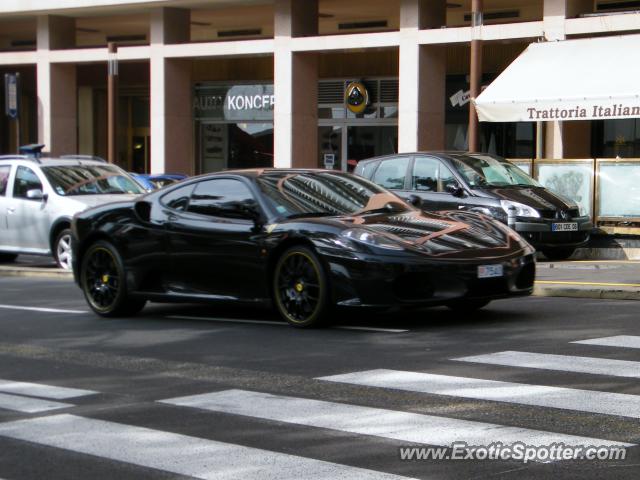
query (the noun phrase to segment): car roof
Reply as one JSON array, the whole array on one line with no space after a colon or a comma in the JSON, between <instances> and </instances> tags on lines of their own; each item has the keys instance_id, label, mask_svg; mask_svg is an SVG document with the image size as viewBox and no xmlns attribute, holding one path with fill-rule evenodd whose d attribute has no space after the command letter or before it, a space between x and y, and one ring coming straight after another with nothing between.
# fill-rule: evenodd
<instances>
[{"instance_id":1,"label":"car roof","mask_svg":"<svg viewBox=\"0 0 640 480\"><path fill-rule=\"evenodd\" d=\"M37 160L33 157L21 155L5 155L0 157L0 164L15 162L20 162L23 164L31 164L37 166L104 166L109 164L103 161L97 160L78 158L57 158L43 157Z\"/></svg>"},{"instance_id":2,"label":"car roof","mask_svg":"<svg viewBox=\"0 0 640 480\"><path fill-rule=\"evenodd\" d=\"M205 174L202 176L213 176L236 175L254 178L265 175L274 174L284 174L288 173L291 174L331 172L334 173L346 173L339 170L334 170L315 168L259 168L255 169L235 169Z\"/></svg>"},{"instance_id":3,"label":"car roof","mask_svg":"<svg viewBox=\"0 0 640 480\"><path fill-rule=\"evenodd\" d=\"M457 151L453 150L449 151L439 150L432 151L424 151L406 152L373 157L359 161L358 165L388 159L390 158L407 157L418 155L430 155L444 157L449 157L452 155L480 155L484 154L480 152L472 153L465 151Z\"/></svg>"}]
</instances>

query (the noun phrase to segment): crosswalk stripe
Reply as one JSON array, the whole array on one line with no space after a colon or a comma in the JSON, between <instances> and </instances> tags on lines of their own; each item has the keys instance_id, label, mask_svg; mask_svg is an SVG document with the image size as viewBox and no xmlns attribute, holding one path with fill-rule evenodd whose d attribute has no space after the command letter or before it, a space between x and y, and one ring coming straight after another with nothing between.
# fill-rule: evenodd
<instances>
[{"instance_id":1,"label":"crosswalk stripe","mask_svg":"<svg viewBox=\"0 0 640 480\"><path fill-rule=\"evenodd\" d=\"M64 403L19 396L1 393L0 394L0 409L4 409L26 413L38 413L58 409L71 407L73 405Z\"/></svg>"},{"instance_id":2,"label":"crosswalk stripe","mask_svg":"<svg viewBox=\"0 0 640 480\"><path fill-rule=\"evenodd\" d=\"M640 349L640 336L618 335L620 336L614 336L599 338L578 341L570 342L570 343L590 345L605 346L627 348Z\"/></svg>"},{"instance_id":3,"label":"crosswalk stripe","mask_svg":"<svg viewBox=\"0 0 640 480\"><path fill-rule=\"evenodd\" d=\"M63 387L53 386L51 385L16 381L0 379L0 392L54 399L60 400L89 395L96 394L96 391Z\"/></svg>"},{"instance_id":4,"label":"crosswalk stripe","mask_svg":"<svg viewBox=\"0 0 640 480\"><path fill-rule=\"evenodd\" d=\"M358 434L375 436L413 443L446 446L458 441L476 445L488 445L495 442L507 444L522 442L528 445L547 445L555 442L570 445L580 445L607 444L621 446L629 444L509 426L368 407L240 390L227 390L212 393L162 400L161 403L271 420L288 423L329 429Z\"/></svg>"},{"instance_id":5,"label":"crosswalk stripe","mask_svg":"<svg viewBox=\"0 0 640 480\"><path fill-rule=\"evenodd\" d=\"M555 408L601 414L640 418L640 396L596 391L498 381L415 372L380 369L318 378L322 380L366 386L385 388L438 395L520 404L532 406Z\"/></svg>"},{"instance_id":6,"label":"crosswalk stripe","mask_svg":"<svg viewBox=\"0 0 640 480\"><path fill-rule=\"evenodd\" d=\"M591 374L633 378L640 378L640 362L632 361L609 359L576 356L509 351L451 359L458 361L538 369Z\"/></svg>"},{"instance_id":7,"label":"crosswalk stripe","mask_svg":"<svg viewBox=\"0 0 640 480\"><path fill-rule=\"evenodd\" d=\"M149 468L202 479L229 480L298 480L302 478L330 480L353 478L369 480L390 480L406 478L390 474L286 454L140 427L70 415L62 414L0 424L0 436L11 438Z\"/></svg>"}]
</instances>

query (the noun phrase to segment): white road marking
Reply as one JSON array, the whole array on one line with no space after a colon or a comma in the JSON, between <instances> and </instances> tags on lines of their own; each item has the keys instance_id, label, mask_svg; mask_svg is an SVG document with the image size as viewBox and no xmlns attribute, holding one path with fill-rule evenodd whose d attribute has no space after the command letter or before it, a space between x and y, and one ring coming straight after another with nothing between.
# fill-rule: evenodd
<instances>
[{"instance_id":1,"label":"white road marking","mask_svg":"<svg viewBox=\"0 0 640 480\"><path fill-rule=\"evenodd\" d=\"M212 317L189 316L181 315L170 315L165 318L175 319L194 320L230 323L249 324L266 325L289 326L286 322L239 319ZM331 328L347 330L352 330L391 333L401 333L406 332L409 330L371 327L351 326L336 326Z\"/></svg>"},{"instance_id":2,"label":"white road marking","mask_svg":"<svg viewBox=\"0 0 640 480\"><path fill-rule=\"evenodd\" d=\"M230 480L257 480L342 479L388 480L406 478L380 472L291 455L204 439L146 428L64 414L0 424L0 436L16 439L75 452L201 479Z\"/></svg>"},{"instance_id":3,"label":"white road marking","mask_svg":"<svg viewBox=\"0 0 640 480\"><path fill-rule=\"evenodd\" d=\"M640 336L635 336L621 335L619 336L615 336L591 339L571 342L570 343L590 345L606 346L626 348L640 349Z\"/></svg>"},{"instance_id":4,"label":"white road marking","mask_svg":"<svg viewBox=\"0 0 640 480\"><path fill-rule=\"evenodd\" d=\"M54 399L66 399L99 393L95 391L55 386L43 384L24 382L20 382L0 379L0 392L21 395L40 397Z\"/></svg>"},{"instance_id":5,"label":"white road marking","mask_svg":"<svg viewBox=\"0 0 640 480\"><path fill-rule=\"evenodd\" d=\"M37 413L64 408L72 407L73 405L64 403L19 396L2 393L0 393L0 409L4 409L26 413Z\"/></svg>"},{"instance_id":6,"label":"white road marking","mask_svg":"<svg viewBox=\"0 0 640 480\"><path fill-rule=\"evenodd\" d=\"M370 435L413 443L448 446L457 441L465 441L472 445L488 445L494 442L509 444L520 442L530 445L545 445L559 442L569 445L606 445L630 446L618 442L494 424L376 408L239 390L228 390L198 395L162 400L161 403L271 420L365 435Z\"/></svg>"},{"instance_id":7,"label":"white road marking","mask_svg":"<svg viewBox=\"0 0 640 480\"><path fill-rule=\"evenodd\" d=\"M320 380L430 394L519 404L533 406L555 408L601 414L640 418L640 396L596 391L488 380L414 372L379 369L317 378Z\"/></svg>"},{"instance_id":8,"label":"white road marking","mask_svg":"<svg viewBox=\"0 0 640 480\"><path fill-rule=\"evenodd\" d=\"M507 366L548 370L591 374L633 378L640 378L640 362L589 357L535 353L512 351L505 351L489 354L464 357L451 359L457 361Z\"/></svg>"},{"instance_id":9,"label":"white road marking","mask_svg":"<svg viewBox=\"0 0 640 480\"><path fill-rule=\"evenodd\" d=\"M8 309L19 310L40 312L51 313L59 313L80 314L84 314L89 313L88 311L76 310L56 309L52 308L34 307L26 306L12 305L0 304L0 309Z\"/></svg>"}]
</instances>

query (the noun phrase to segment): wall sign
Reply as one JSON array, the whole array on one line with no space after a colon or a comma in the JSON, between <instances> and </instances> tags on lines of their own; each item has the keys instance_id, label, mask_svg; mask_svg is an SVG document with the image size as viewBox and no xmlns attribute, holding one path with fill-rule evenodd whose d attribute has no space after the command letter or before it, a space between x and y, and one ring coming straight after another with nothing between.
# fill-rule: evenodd
<instances>
[{"instance_id":1,"label":"wall sign","mask_svg":"<svg viewBox=\"0 0 640 480\"><path fill-rule=\"evenodd\" d=\"M194 118L201 119L211 119L235 121L273 121L273 111L275 104L274 88L272 84L249 84L245 85L196 85L193 103Z\"/></svg>"},{"instance_id":2,"label":"wall sign","mask_svg":"<svg viewBox=\"0 0 640 480\"><path fill-rule=\"evenodd\" d=\"M345 93L345 102L348 109L353 113L358 114L363 113L368 106L370 102L369 92L364 84L360 82L352 82L347 85Z\"/></svg>"},{"instance_id":3,"label":"wall sign","mask_svg":"<svg viewBox=\"0 0 640 480\"><path fill-rule=\"evenodd\" d=\"M20 76L19 72L14 74L5 74L5 114L12 119L16 119L19 117L20 81Z\"/></svg>"}]
</instances>

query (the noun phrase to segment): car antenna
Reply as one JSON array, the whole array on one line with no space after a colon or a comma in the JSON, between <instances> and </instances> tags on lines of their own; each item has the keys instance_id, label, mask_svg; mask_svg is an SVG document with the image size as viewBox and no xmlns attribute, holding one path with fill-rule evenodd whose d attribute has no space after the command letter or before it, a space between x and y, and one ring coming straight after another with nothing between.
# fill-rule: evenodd
<instances>
[{"instance_id":1,"label":"car antenna","mask_svg":"<svg viewBox=\"0 0 640 480\"><path fill-rule=\"evenodd\" d=\"M42 163L41 162L42 151L45 145L43 144L29 144L19 147L19 152L32 158L38 163Z\"/></svg>"}]
</instances>

